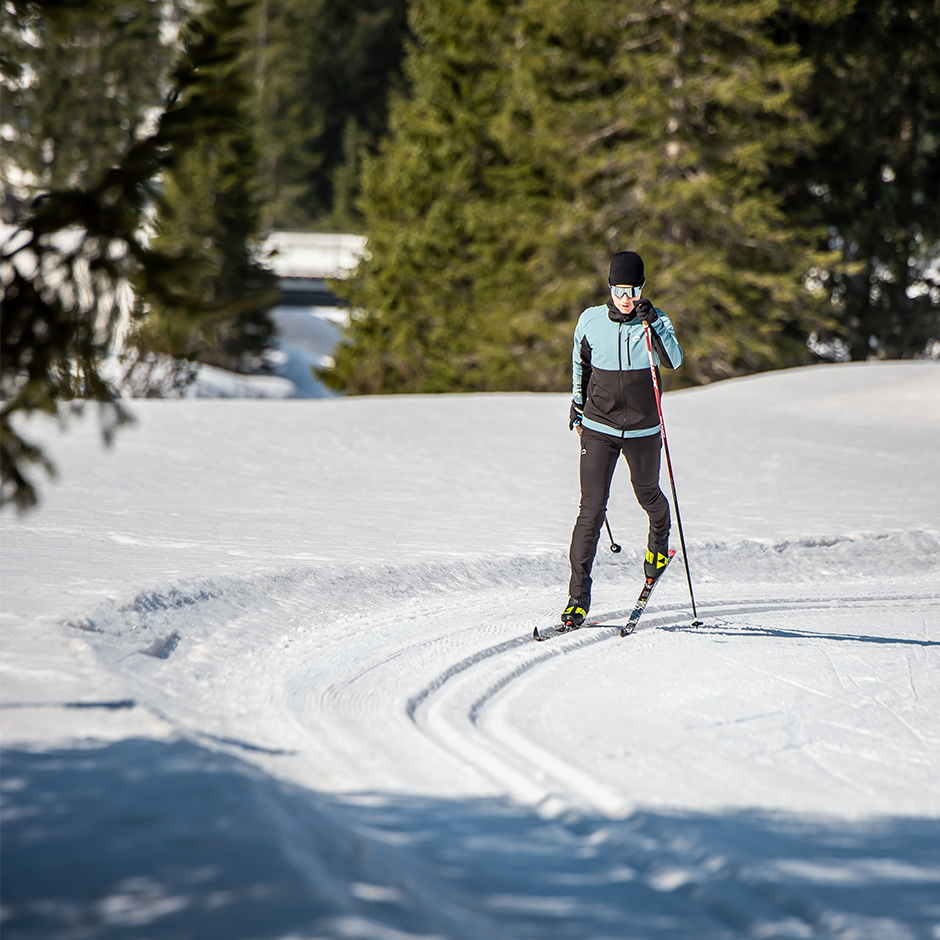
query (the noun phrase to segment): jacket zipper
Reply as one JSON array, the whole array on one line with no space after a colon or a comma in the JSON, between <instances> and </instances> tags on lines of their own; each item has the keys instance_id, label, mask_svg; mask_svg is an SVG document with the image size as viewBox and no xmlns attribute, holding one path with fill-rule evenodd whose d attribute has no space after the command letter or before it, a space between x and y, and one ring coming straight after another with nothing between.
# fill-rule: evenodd
<instances>
[{"instance_id":1,"label":"jacket zipper","mask_svg":"<svg viewBox=\"0 0 940 940\"><path fill-rule=\"evenodd\" d=\"M622 437L626 430L627 420L627 416L623 378L622 357L622 328L623 324L622 321L618 325L618 372L620 388L623 420L622 427ZM628 348L628 366L630 362L629 346Z\"/></svg>"}]
</instances>

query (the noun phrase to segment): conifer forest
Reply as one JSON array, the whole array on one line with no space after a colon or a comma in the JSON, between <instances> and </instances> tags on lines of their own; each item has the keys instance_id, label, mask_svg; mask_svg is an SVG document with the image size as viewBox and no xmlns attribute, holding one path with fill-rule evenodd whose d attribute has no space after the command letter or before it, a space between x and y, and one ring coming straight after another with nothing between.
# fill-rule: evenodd
<instances>
[{"instance_id":1,"label":"conifer forest","mask_svg":"<svg viewBox=\"0 0 940 940\"><path fill-rule=\"evenodd\" d=\"M170 386L200 361L242 373L263 370L278 287L257 246L273 230L354 232L367 236L367 253L350 279L332 285L353 311L342 342L319 380L342 394L565 390L570 385L571 330L584 307L604 302L608 260L615 251L634 248L646 260L647 295L671 317L687 357L672 388L817 361L940 357L940 4L933 0L234 0L3 0L2 49L2 467L5 498L27 508L35 499L29 467L45 465L44 455L19 434L13 416L38 411L63 415L79 401L99 404L108 433L127 419L105 365L118 350L126 379L168 361Z\"/></svg>"}]
</instances>

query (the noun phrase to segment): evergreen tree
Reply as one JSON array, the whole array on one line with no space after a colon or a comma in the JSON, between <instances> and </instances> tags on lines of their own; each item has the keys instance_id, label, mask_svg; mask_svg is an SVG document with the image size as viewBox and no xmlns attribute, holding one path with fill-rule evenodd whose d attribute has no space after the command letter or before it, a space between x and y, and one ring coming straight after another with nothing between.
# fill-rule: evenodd
<instances>
[{"instance_id":1,"label":"evergreen tree","mask_svg":"<svg viewBox=\"0 0 940 940\"><path fill-rule=\"evenodd\" d=\"M494 130L504 104L506 72L500 58L509 33L504 0L471 0L467 2L418 3L412 7L411 26L416 41L405 63L411 94L395 96L391 106L391 132L378 155L366 158L363 174L363 205L368 225L370 260L341 289L354 307L364 312L355 316L333 370L323 373L326 382L351 392L425 392L490 388L486 337L491 315L509 309L503 291L518 295L514 281L526 250L515 242L510 210L501 197L511 199L514 177L523 190L529 185L524 173L510 166Z\"/></svg>"},{"instance_id":2,"label":"evergreen tree","mask_svg":"<svg viewBox=\"0 0 940 940\"><path fill-rule=\"evenodd\" d=\"M325 228L352 231L362 224L354 203L358 190L360 153L374 151L387 125L388 91L398 83L406 29L407 0L261 0L258 7L257 104L265 228Z\"/></svg>"},{"instance_id":3,"label":"evergreen tree","mask_svg":"<svg viewBox=\"0 0 940 940\"><path fill-rule=\"evenodd\" d=\"M379 157L365 162L363 203L371 256L344 289L359 311L325 381L352 392L464 389L566 389L571 330L583 306L603 302L607 260L616 249L636 248L648 262L650 296L672 316L688 356L679 380L698 383L802 360L805 329L827 323L823 290L807 290L804 275L830 258L813 251L813 232L794 229L783 214L780 197L768 185L773 170L813 147L817 134L797 101L811 74L794 45L775 42L768 33L781 3L587 3L582 0L423 0L412 8L415 42L405 65L411 94L393 101L390 136Z\"/></svg>"},{"instance_id":4,"label":"evergreen tree","mask_svg":"<svg viewBox=\"0 0 940 940\"><path fill-rule=\"evenodd\" d=\"M3 164L4 196L25 204L41 192L93 185L138 140L150 115L161 108L166 95L169 72L178 55L174 33L182 14L178 3L156 3L151 0L122 0L116 3L80 3L14 4L6 8L0 38L2 42L4 89L0 110L4 131Z\"/></svg>"},{"instance_id":5,"label":"evergreen tree","mask_svg":"<svg viewBox=\"0 0 940 940\"><path fill-rule=\"evenodd\" d=\"M77 187L53 190L34 200L18 221L17 229L0 249L0 278L3 284L2 367L0 374L0 468L3 499L25 509L37 502L36 488L29 475L31 464L53 469L38 447L23 438L14 423L17 415L38 411L67 416L63 401L97 401L102 407L106 435L127 418L101 371L103 361L114 351L132 290L142 304L216 320L257 303L254 296L210 303L188 291L188 286L199 281L205 262L200 249L188 244L174 254L154 248L146 234L152 209L159 201L158 176L173 169L196 144L237 131L243 87L237 78L244 59L247 4L213 0L188 27L183 53L170 77L170 94L152 132L133 143L96 181ZM8 1L6 8L26 23L39 5ZM49 4L48 17L84 6L80 0Z\"/></svg>"},{"instance_id":6,"label":"evergreen tree","mask_svg":"<svg viewBox=\"0 0 940 940\"><path fill-rule=\"evenodd\" d=\"M317 22L325 0L260 0L256 9L257 23L256 29L254 114L259 161L259 182L263 207L261 225L263 229L307 229L323 209L311 183L323 167L323 156L315 144L323 135L325 97L313 77L319 67Z\"/></svg>"},{"instance_id":7,"label":"evergreen tree","mask_svg":"<svg viewBox=\"0 0 940 940\"><path fill-rule=\"evenodd\" d=\"M806 105L826 134L822 143L799 161L780 181L792 219L814 219L827 227L829 243L846 262L847 272L823 266L816 275L830 294L837 322L826 357L894 358L923 354L928 345L936 358L940 349L940 46L940 8L934 0L913 0L903 5L883 0L857 0L849 10L821 25L792 9L782 21L781 35L799 44L805 57L814 64L814 78L806 93Z\"/></svg>"},{"instance_id":8,"label":"evergreen tree","mask_svg":"<svg viewBox=\"0 0 940 940\"><path fill-rule=\"evenodd\" d=\"M586 246L600 275L611 252L628 246L642 252L651 274L648 294L671 315L686 352L686 363L677 377L682 384L705 382L803 360L805 331L826 321L822 290L808 291L805 276L827 258L813 250L813 232L797 228L784 216L779 195L769 186L774 169L811 150L819 134L798 104L811 73L795 45L775 43L767 33L780 3L664 4L653 1L629 5L555 4L546 12L540 2L526 3L525 31L516 39L521 67L514 75L530 74L532 107L518 110L533 135L547 145L558 168L552 173L569 181L568 208L561 213L564 234Z\"/></svg>"},{"instance_id":9,"label":"evergreen tree","mask_svg":"<svg viewBox=\"0 0 940 940\"><path fill-rule=\"evenodd\" d=\"M248 130L199 142L166 177L157 224L160 234L154 243L155 249L175 257L192 246L199 249L202 264L191 272L183 290L190 300L183 308L176 304L167 307L154 300L143 307L127 344L134 350L127 379L130 384L156 360L165 366L165 356L178 361L179 371L189 373L188 362L202 362L232 371L250 374L264 369L264 354L274 340L274 325L267 313L280 297L275 275L257 261L260 208L256 192L256 152Z\"/></svg>"},{"instance_id":10,"label":"evergreen tree","mask_svg":"<svg viewBox=\"0 0 940 940\"><path fill-rule=\"evenodd\" d=\"M226 69L225 83L234 107L227 131L200 141L166 172L156 225L159 232L153 248L173 257L196 248L203 263L192 271L183 289L189 300L186 306L149 301L141 313L129 342L135 351L129 381L133 383L135 373L146 371L150 363L170 357L187 373L189 362L203 362L235 372L254 373L264 368L263 355L274 339L274 326L267 312L279 299L275 275L257 261L261 208L258 192L258 158L251 122L250 50L246 51Z\"/></svg>"}]
</instances>

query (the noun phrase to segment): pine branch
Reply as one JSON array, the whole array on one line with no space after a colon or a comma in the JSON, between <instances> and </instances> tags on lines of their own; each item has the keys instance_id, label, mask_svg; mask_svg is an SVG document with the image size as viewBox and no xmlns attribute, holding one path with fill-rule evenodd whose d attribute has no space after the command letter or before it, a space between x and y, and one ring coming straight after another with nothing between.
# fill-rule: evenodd
<instances>
[{"instance_id":1,"label":"pine branch","mask_svg":"<svg viewBox=\"0 0 940 940\"><path fill-rule=\"evenodd\" d=\"M37 504L37 492L27 470L38 465L51 475L54 469L37 446L24 440L13 426L14 416L39 411L59 415L61 402L77 399L98 401L106 412L105 427L114 427L129 419L100 370L103 360L115 351L120 320L127 315L126 293L134 286L140 303L157 302L195 318L237 313L271 294L260 290L256 296L211 303L182 291L179 285L194 281L180 273L200 271L205 262L192 247L171 254L151 248L145 233L151 208L160 204L157 180L200 143L239 130L239 107L249 90L243 68L247 19L252 3L212 0L207 9L189 25L167 103L154 132L133 145L92 187L52 191L38 198L0 250L4 303L0 422L1 504L14 503L21 511ZM46 3L13 3L18 16L45 14L56 17L93 6L96 0L56 0Z\"/></svg>"}]
</instances>

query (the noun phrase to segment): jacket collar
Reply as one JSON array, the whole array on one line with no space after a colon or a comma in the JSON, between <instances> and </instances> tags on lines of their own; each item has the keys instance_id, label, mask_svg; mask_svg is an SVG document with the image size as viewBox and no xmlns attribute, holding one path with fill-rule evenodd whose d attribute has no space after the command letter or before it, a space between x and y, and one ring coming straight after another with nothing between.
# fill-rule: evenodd
<instances>
[{"instance_id":1,"label":"jacket collar","mask_svg":"<svg viewBox=\"0 0 940 940\"><path fill-rule=\"evenodd\" d=\"M607 302L608 316L611 321L619 323L631 322L637 318L634 310L629 314L623 314L614 304L612 298L608 298Z\"/></svg>"}]
</instances>

